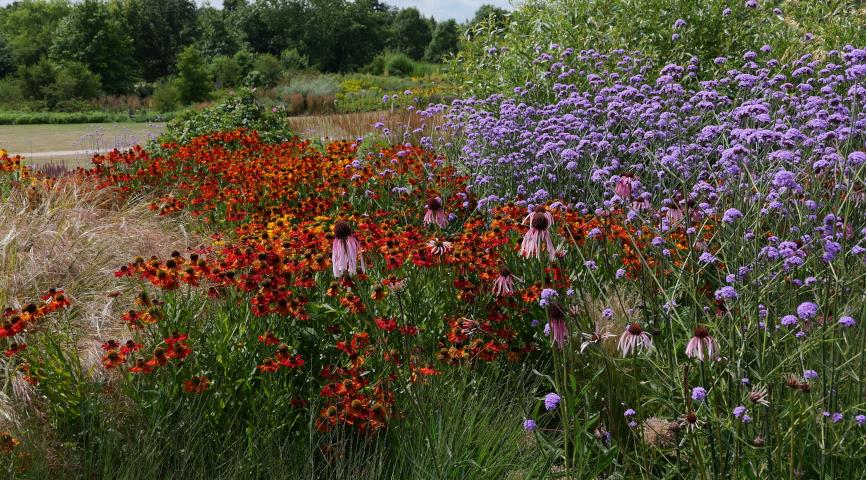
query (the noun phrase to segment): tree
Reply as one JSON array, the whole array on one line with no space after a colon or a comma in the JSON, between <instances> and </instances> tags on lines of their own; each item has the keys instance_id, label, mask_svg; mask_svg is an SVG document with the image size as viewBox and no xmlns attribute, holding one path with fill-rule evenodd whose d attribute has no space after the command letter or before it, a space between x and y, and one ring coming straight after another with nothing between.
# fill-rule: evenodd
<instances>
[{"instance_id":1,"label":"tree","mask_svg":"<svg viewBox=\"0 0 866 480\"><path fill-rule=\"evenodd\" d=\"M200 51L194 46L189 46L181 52L178 58L177 69L178 73L177 86L180 96L181 101L185 103L189 103L201 101L207 99L212 87L205 63Z\"/></svg>"},{"instance_id":2,"label":"tree","mask_svg":"<svg viewBox=\"0 0 866 480\"><path fill-rule=\"evenodd\" d=\"M228 12L209 7L204 7L199 10L197 18L197 30L199 35L196 44L206 58L211 58L221 55L232 55L240 49L242 35L233 27L228 18Z\"/></svg>"},{"instance_id":3,"label":"tree","mask_svg":"<svg viewBox=\"0 0 866 480\"><path fill-rule=\"evenodd\" d=\"M309 65L309 60L307 56L300 53L297 48L291 48L283 51L280 56L280 62L283 68L287 71L305 70Z\"/></svg>"},{"instance_id":4,"label":"tree","mask_svg":"<svg viewBox=\"0 0 866 480\"><path fill-rule=\"evenodd\" d=\"M239 85L243 76L243 70L236 60L223 54L214 58L211 64L211 73L215 81L220 88L232 88Z\"/></svg>"},{"instance_id":5,"label":"tree","mask_svg":"<svg viewBox=\"0 0 866 480\"><path fill-rule=\"evenodd\" d=\"M40 61L32 65L21 66L19 73L24 93L27 98L45 101L49 107L54 107L58 102L76 99L89 99L98 96L101 92L101 84L98 76L92 72L82 63L71 61L55 63L44 57Z\"/></svg>"},{"instance_id":6,"label":"tree","mask_svg":"<svg viewBox=\"0 0 866 480\"><path fill-rule=\"evenodd\" d=\"M307 3L316 3L303 0L265 0L239 6L230 14L230 19L234 28L240 33L245 47L254 52L278 55L286 48L299 47L307 30L313 27L307 14ZM330 30L336 30L340 27L336 24L332 24ZM340 11L334 14L339 15Z\"/></svg>"},{"instance_id":7,"label":"tree","mask_svg":"<svg viewBox=\"0 0 866 480\"><path fill-rule=\"evenodd\" d=\"M306 18L307 22L305 31L303 52L309 54L310 63L325 71L352 71L369 62L384 46L384 40L387 35L387 25L390 14L388 8L376 0L360 0L353 2L342 0L310 0Z\"/></svg>"},{"instance_id":8,"label":"tree","mask_svg":"<svg viewBox=\"0 0 866 480\"><path fill-rule=\"evenodd\" d=\"M196 7L192 0L125 0L124 13L128 30L134 46L134 54L144 80L153 81L170 73L175 65L177 55L184 47L192 42L196 35Z\"/></svg>"},{"instance_id":9,"label":"tree","mask_svg":"<svg viewBox=\"0 0 866 480\"><path fill-rule=\"evenodd\" d=\"M0 78L5 77L11 74L14 74L16 70L16 66L13 58L12 51L5 37L0 34Z\"/></svg>"},{"instance_id":10,"label":"tree","mask_svg":"<svg viewBox=\"0 0 866 480\"><path fill-rule=\"evenodd\" d=\"M504 9L488 4L484 4L479 7L470 23L470 26L474 26L480 23L491 21L495 27L501 27L505 25L508 18L508 11Z\"/></svg>"},{"instance_id":11,"label":"tree","mask_svg":"<svg viewBox=\"0 0 866 480\"><path fill-rule=\"evenodd\" d=\"M13 60L16 65L32 65L38 62L49 50L54 40L58 25L72 10L69 0L19 0L4 8L0 17L0 30L8 42Z\"/></svg>"},{"instance_id":12,"label":"tree","mask_svg":"<svg viewBox=\"0 0 866 480\"><path fill-rule=\"evenodd\" d=\"M257 55L254 64L254 70L260 72L263 82L262 86L272 87L278 83L283 71L282 66L279 59L270 54L265 53Z\"/></svg>"},{"instance_id":13,"label":"tree","mask_svg":"<svg viewBox=\"0 0 866 480\"><path fill-rule=\"evenodd\" d=\"M426 47L430 43L432 36L430 22L422 17L417 9L413 7L400 10L394 20L392 27L393 35L392 39L395 50L405 53L413 59L418 60L422 59L424 55Z\"/></svg>"},{"instance_id":14,"label":"tree","mask_svg":"<svg viewBox=\"0 0 866 480\"><path fill-rule=\"evenodd\" d=\"M54 82L42 88L44 97L49 106L54 106L63 101L79 99L90 99L99 96L101 92L101 83L99 77L87 69L85 65L79 62L64 62L55 67Z\"/></svg>"},{"instance_id":15,"label":"tree","mask_svg":"<svg viewBox=\"0 0 866 480\"><path fill-rule=\"evenodd\" d=\"M36 100L41 100L43 97L43 88L54 82L55 77L54 66L47 58L43 57L40 61L30 65L22 65L19 69L19 76L22 83L22 87L25 97Z\"/></svg>"},{"instance_id":16,"label":"tree","mask_svg":"<svg viewBox=\"0 0 866 480\"><path fill-rule=\"evenodd\" d=\"M60 23L50 50L51 58L57 61L77 61L82 63L99 76L106 91L110 93L126 93L131 89L137 74L137 70L131 42L119 18L113 14L108 5L95 0L85 0L75 6L71 13Z\"/></svg>"},{"instance_id":17,"label":"tree","mask_svg":"<svg viewBox=\"0 0 866 480\"><path fill-rule=\"evenodd\" d=\"M460 33L457 21L450 19L437 24L433 34L432 39L425 52L425 60L432 62L439 62L445 57L459 50Z\"/></svg>"}]
</instances>

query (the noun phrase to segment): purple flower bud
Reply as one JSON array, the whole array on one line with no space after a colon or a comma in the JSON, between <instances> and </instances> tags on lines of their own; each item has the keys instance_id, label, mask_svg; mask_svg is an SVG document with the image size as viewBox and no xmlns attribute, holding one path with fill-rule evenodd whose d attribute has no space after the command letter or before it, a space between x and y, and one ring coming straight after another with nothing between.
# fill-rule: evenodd
<instances>
[{"instance_id":1,"label":"purple flower bud","mask_svg":"<svg viewBox=\"0 0 866 480\"><path fill-rule=\"evenodd\" d=\"M550 411L551 410L556 409L561 399L561 398L558 394L551 392L546 395L544 399L544 403L546 410Z\"/></svg>"},{"instance_id":2,"label":"purple flower bud","mask_svg":"<svg viewBox=\"0 0 866 480\"><path fill-rule=\"evenodd\" d=\"M816 316L819 307L813 302L802 302L797 308L797 314L800 318L804 320L812 318Z\"/></svg>"}]
</instances>

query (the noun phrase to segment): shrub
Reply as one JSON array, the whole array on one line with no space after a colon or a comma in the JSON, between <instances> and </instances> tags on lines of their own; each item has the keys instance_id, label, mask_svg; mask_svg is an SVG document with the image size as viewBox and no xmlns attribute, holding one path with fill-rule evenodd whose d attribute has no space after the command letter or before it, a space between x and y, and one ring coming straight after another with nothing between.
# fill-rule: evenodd
<instances>
[{"instance_id":1,"label":"shrub","mask_svg":"<svg viewBox=\"0 0 866 480\"><path fill-rule=\"evenodd\" d=\"M172 142L181 143L186 142L195 137L209 133L244 128L258 131L264 140L271 141L283 140L289 138L291 134L283 118L273 111L264 108L256 99L255 95L249 89L241 88L236 92L231 94L215 105L200 111L189 111L177 117L169 123L163 135L159 138L160 142Z\"/></svg>"},{"instance_id":2,"label":"shrub","mask_svg":"<svg viewBox=\"0 0 866 480\"><path fill-rule=\"evenodd\" d=\"M243 75L243 71L241 65L233 58L225 55L221 55L214 58L210 66L211 75L216 83L220 88L233 88L240 85Z\"/></svg>"},{"instance_id":3,"label":"shrub","mask_svg":"<svg viewBox=\"0 0 866 480\"><path fill-rule=\"evenodd\" d=\"M73 99L88 99L97 97L101 92L101 83L99 77L88 69L84 64L77 62L63 62L56 68L54 80L51 84L43 87L43 95L50 106L61 101L67 101Z\"/></svg>"},{"instance_id":4,"label":"shrub","mask_svg":"<svg viewBox=\"0 0 866 480\"><path fill-rule=\"evenodd\" d=\"M386 59L388 55L384 52L383 52L376 55L370 63L360 69L361 73L373 75L384 75L386 66Z\"/></svg>"},{"instance_id":5,"label":"shrub","mask_svg":"<svg viewBox=\"0 0 866 480\"><path fill-rule=\"evenodd\" d=\"M406 77L414 75L416 67L416 63L406 55L401 53L395 53L388 56L385 61L384 74L387 75L401 76Z\"/></svg>"},{"instance_id":6,"label":"shrub","mask_svg":"<svg viewBox=\"0 0 866 480\"><path fill-rule=\"evenodd\" d=\"M176 80L174 81L169 80L161 83L154 90L151 100L155 109L161 112L167 112L177 110L181 104L181 95Z\"/></svg>"},{"instance_id":7,"label":"shrub","mask_svg":"<svg viewBox=\"0 0 866 480\"><path fill-rule=\"evenodd\" d=\"M194 46L189 46L180 53L178 57L177 69L178 71L177 86L181 101L185 104L202 101L207 99L212 88L212 83L208 74L206 65L200 51Z\"/></svg>"},{"instance_id":8,"label":"shrub","mask_svg":"<svg viewBox=\"0 0 866 480\"><path fill-rule=\"evenodd\" d=\"M24 90L21 81L17 78L10 76L4 78L0 78L0 104L5 105L15 105L21 102L24 97Z\"/></svg>"},{"instance_id":9,"label":"shrub","mask_svg":"<svg viewBox=\"0 0 866 480\"><path fill-rule=\"evenodd\" d=\"M241 50L236 52L232 58L237 62L240 67L242 72L247 72L253 69L255 60L255 55L249 51L245 50Z\"/></svg>"},{"instance_id":10,"label":"shrub","mask_svg":"<svg viewBox=\"0 0 866 480\"><path fill-rule=\"evenodd\" d=\"M261 83L257 85L271 87L277 84L283 72L283 68L279 60L272 55L266 53L257 55L254 64L254 70L260 72L261 76Z\"/></svg>"},{"instance_id":11,"label":"shrub","mask_svg":"<svg viewBox=\"0 0 866 480\"><path fill-rule=\"evenodd\" d=\"M300 53L297 48L291 48L283 51L280 56L280 62L285 70L290 72L293 71L304 70L309 67L309 60L307 56Z\"/></svg>"}]
</instances>

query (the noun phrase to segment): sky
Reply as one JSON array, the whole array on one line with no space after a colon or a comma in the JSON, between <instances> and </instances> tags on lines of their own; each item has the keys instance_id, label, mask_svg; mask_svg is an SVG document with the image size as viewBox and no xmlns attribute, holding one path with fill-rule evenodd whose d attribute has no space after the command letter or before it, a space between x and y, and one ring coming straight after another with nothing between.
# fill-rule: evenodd
<instances>
[{"instance_id":1,"label":"sky","mask_svg":"<svg viewBox=\"0 0 866 480\"><path fill-rule=\"evenodd\" d=\"M498 7L510 9L509 0L381 0L385 3L393 6L404 7L415 7L425 16L432 16L438 20L442 20L453 18L460 22L464 21L473 17L477 9L484 4L490 4Z\"/></svg>"}]
</instances>

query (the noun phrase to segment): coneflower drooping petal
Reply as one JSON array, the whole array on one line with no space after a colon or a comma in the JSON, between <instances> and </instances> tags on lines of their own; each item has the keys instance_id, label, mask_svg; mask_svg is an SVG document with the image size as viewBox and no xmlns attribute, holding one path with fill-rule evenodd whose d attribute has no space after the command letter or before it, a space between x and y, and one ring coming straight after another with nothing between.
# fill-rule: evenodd
<instances>
[{"instance_id":1,"label":"coneflower drooping petal","mask_svg":"<svg viewBox=\"0 0 866 480\"><path fill-rule=\"evenodd\" d=\"M442 228L448 225L448 218L444 210L441 198L437 196L429 200L426 205L425 214L423 220L423 224L426 225L435 224Z\"/></svg>"},{"instance_id":2,"label":"coneflower drooping petal","mask_svg":"<svg viewBox=\"0 0 866 480\"><path fill-rule=\"evenodd\" d=\"M550 229L554 222L552 214L546 210L543 206L539 206L523 220L523 224L529 223L530 228L525 235L521 244L520 253L525 258L540 258L545 247L552 262L556 257L556 252L552 240Z\"/></svg>"},{"instance_id":3,"label":"coneflower drooping petal","mask_svg":"<svg viewBox=\"0 0 866 480\"><path fill-rule=\"evenodd\" d=\"M335 224L334 231L335 236L332 248L332 261L333 273L336 278L342 277L344 274L355 275L358 271L360 265L360 271L364 272L365 268L361 251L361 247L360 243L354 235L352 228L346 222L340 221Z\"/></svg>"}]
</instances>

